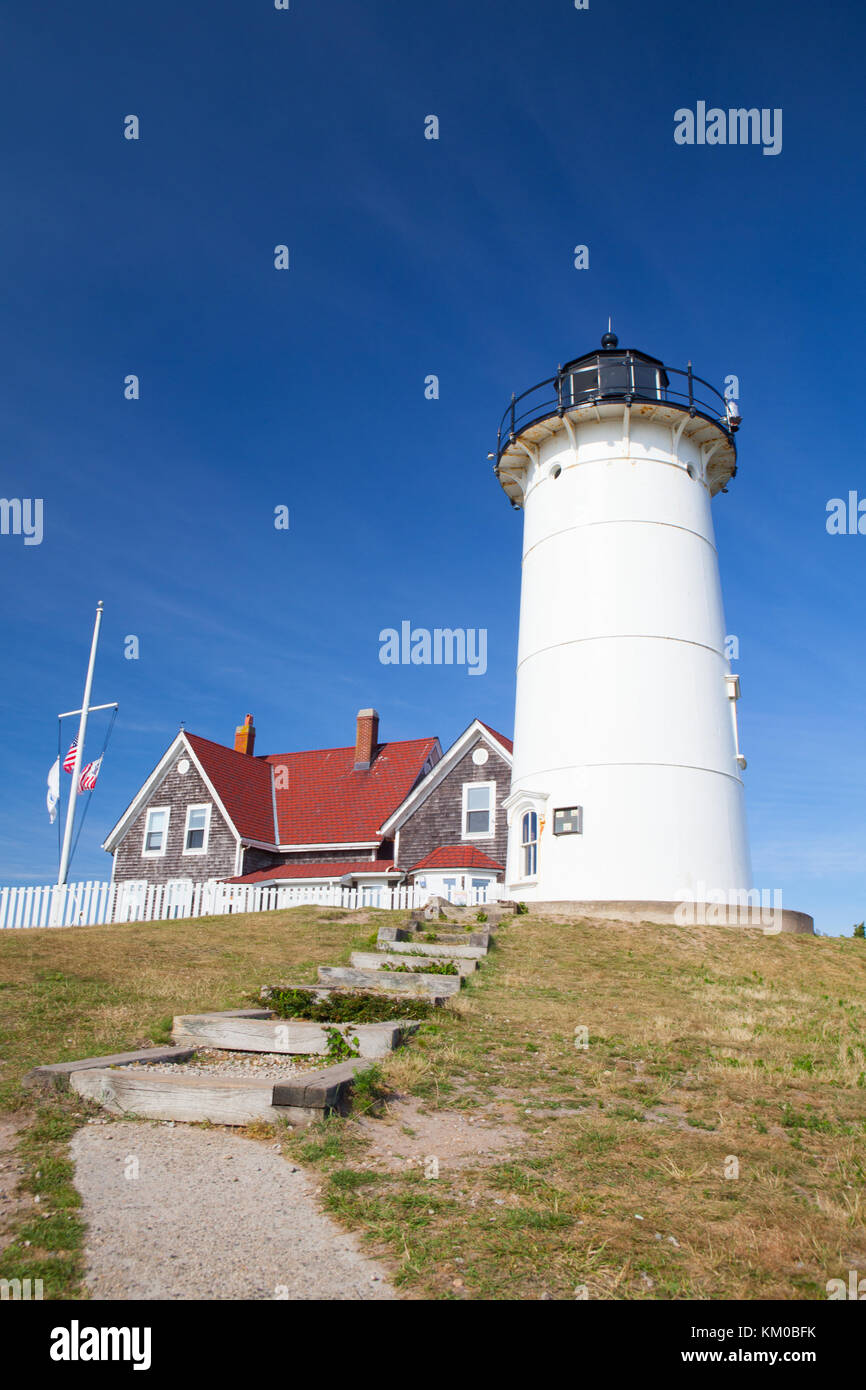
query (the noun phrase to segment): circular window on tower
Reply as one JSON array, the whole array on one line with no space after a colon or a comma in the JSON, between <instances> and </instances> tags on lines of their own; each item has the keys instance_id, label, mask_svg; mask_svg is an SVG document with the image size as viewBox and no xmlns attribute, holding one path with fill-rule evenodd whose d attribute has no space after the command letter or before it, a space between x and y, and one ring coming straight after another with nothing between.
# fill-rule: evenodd
<instances>
[{"instance_id":1,"label":"circular window on tower","mask_svg":"<svg viewBox=\"0 0 866 1390\"><path fill-rule=\"evenodd\" d=\"M554 480L560 477L562 469L560 464L556 463L551 467L549 476Z\"/></svg>"},{"instance_id":2,"label":"circular window on tower","mask_svg":"<svg viewBox=\"0 0 866 1390\"><path fill-rule=\"evenodd\" d=\"M693 464L687 464L687 472L689 476L693 480L697 480L698 476L697 470Z\"/></svg>"}]
</instances>

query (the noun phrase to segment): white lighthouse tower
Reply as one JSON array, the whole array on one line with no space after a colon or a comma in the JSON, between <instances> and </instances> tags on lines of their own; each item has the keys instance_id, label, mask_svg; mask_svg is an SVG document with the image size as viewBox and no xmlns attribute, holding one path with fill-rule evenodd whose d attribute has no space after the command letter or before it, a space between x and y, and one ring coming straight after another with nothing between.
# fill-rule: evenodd
<instances>
[{"instance_id":1,"label":"white lighthouse tower","mask_svg":"<svg viewBox=\"0 0 866 1390\"><path fill-rule=\"evenodd\" d=\"M725 625L710 501L736 474L735 431L740 422L722 396L689 369L677 370L642 352L621 349L610 331L599 349L562 366L554 377L513 399L500 428L495 471L512 504L525 512L512 789L508 800L507 894L526 901L675 902L685 894L742 893L751 887L736 707L740 687L725 655Z\"/></svg>"}]
</instances>

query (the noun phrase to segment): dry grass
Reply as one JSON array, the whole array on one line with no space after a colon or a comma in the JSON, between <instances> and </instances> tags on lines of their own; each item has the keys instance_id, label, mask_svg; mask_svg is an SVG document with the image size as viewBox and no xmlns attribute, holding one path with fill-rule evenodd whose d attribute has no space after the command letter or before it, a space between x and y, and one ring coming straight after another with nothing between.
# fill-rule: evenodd
<instances>
[{"instance_id":1,"label":"dry grass","mask_svg":"<svg viewBox=\"0 0 866 1390\"><path fill-rule=\"evenodd\" d=\"M72 1093L47 1100L21 1089L20 1077L34 1065L126 1050L166 1041L174 1013L244 1006L263 984L312 980L319 962L347 962L350 950L364 945L375 930L369 913L347 914L312 908L279 913L103 927L0 932L0 1115L13 1116L19 1128L19 1159L24 1169L19 1203L0 1234L0 1278L42 1278L47 1298L81 1297L83 1232L66 1144L93 1108Z\"/></svg>"},{"instance_id":2,"label":"dry grass","mask_svg":"<svg viewBox=\"0 0 866 1390\"><path fill-rule=\"evenodd\" d=\"M524 916L500 931L497 949L462 995L458 1015L450 1011L384 1070L396 1088L422 1097L431 1114L470 1113L522 1127L524 1140L509 1160L441 1170L437 1181L425 1181L415 1168L331 1193L331 1207L398 1260L405 1290L421 1296L496 1298L572 1297L584 1285L592 1298L806 1299L826 1297L826 1280L866 1266L866 1214L862 1195L866 1166L866 948L857 941L765 936L718 927L697 929L588 922L546 922ZM588 1050L574 1047L575 1028L589 1029ZM324 1169L347 1160L339 1153L319 1159ZM364 1168L363 1150L351 1147L352 1161Z\"/></svg>"},{"instance_id":3,"label":"dry grass","mask_svg":"<svg viewBox=\"0 0 866 1390\"><path fill-rule=\"evenodd\" d=\"M31 1066L136 1047L165 1040L166 1028L174 1014L242 1006L265 984L312 981L319 963L342 963L376 932L370 914L329 913L327 909L301 908L285 912L58 930L7 931L0 934L0 1054L3 1058L0 1103L6 1111L24 1103L17 1081ZM393 920L392 914L380 913L376 919Z\"/></svg>"},{"instance_id":4,"label":"dry grass","mask_svg":"<svg viewBox=\"0 0 866 1390\"><path fill-rule=\"evenodd\" d=\"M498 944L452 1009L439 1011L384 1069L392 1087L422 1108L426 1134L436 1135L436 1122L483 1120L522 1137L507 1150L440 1164L438 1179L425 1179L423 1164L378 1161L366 1122L334 1120L285 1142L286 1150L321 1170L327 1206L393 1261L396 1278L408 1296L459 1298L573 1297L584 1286L592 1298L822 1299L827 1280L866 1266L863 1187L866 1174L866 945L857 941L765 936L718 927L664 927L520 917L500 930ZM5 1108L27 1118L17 1078L34 1064L161 1041L171 1014L239 1006L264 984L312 979L317 963L339 963L366 941L382 916L334 918L325 911L297 909L289 913L116 927L3 933L0 942L0 1014ZM66 1101L41 1107L37 1129L56 1157L85 1110ZM54 1253L60 1291L76 1286L73 1235ZM589 1030L586 1051L573 1045L579 1027ZM37 1253L46 1267L53 1254L47 1246Z\"/></svg>"}]
</instances>

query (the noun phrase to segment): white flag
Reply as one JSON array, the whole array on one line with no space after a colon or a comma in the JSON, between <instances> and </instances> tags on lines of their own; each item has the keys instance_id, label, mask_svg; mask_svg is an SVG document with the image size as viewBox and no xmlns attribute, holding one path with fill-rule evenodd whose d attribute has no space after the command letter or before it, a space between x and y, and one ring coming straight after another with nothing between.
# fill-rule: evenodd
<instances>
[{"instance_id":1,"label":"white flag","mask_svg":"<svg viewBox=\"0 0 866 1390\"><path fill-rule=\"evenodd\" d=\"M47 791L46 802L50 821L53 825L56 818L57 807L60 791L59 781L60 759L58 758L51 767L47 780Z\"/></svg>"}]
</instances>

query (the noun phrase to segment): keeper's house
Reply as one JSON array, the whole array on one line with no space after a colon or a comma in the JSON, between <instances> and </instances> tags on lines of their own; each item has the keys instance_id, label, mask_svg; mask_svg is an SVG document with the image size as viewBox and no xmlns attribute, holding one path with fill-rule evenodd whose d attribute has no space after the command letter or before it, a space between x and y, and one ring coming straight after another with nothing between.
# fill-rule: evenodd
<instances>
[{"instance_id":1,"label":"keeper's house","mask_svg":"<svg viewBox=\"0 0 866 1390\"><path fill-rule=\"evenodd\" d=\"M373 903L380 889L409 882L456 900L475 889L503 880L507 837L506 814L501 805L510 792L512 742L476 719L446 752L436 737L380 743L376 710L359 711L354 746L264 756L254 754L255 730L251 714L236 731L233 749L181 730L103 844L113 857L112 879L130 887L166 882L180 895L192 883L215 878L237 883L284 882L359 887Z\"/></svg>"}]
</instances>

